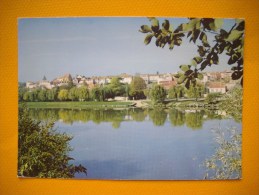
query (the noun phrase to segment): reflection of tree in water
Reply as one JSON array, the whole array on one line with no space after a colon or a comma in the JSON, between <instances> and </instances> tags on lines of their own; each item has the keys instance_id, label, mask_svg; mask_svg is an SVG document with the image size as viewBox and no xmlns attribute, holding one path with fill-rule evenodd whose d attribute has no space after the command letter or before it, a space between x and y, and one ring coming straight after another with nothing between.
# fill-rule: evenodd
<instances>
[{"instance_id":1,"label":"reflection of tree in water","mask_svg":"<svg viewBox=\"0 0 259 195\"><path fill-rule=\"evenodd\" d=\"M164 125L165 122L167 117L167 113L162 109L151 109L153 110L149 110L149 116L153 122L154 125L156 126L160 126Z\"/></svg>"},{"instance_id":2,"label":"reflection of tree in water","mask_svg":"<svg viewBox=\"0 0 259 195\"><path fill-rule=\"evenodd\" d=\"M182 111L175 109L171 109L169 112L169 119L173 127L174 126L181 126L185 124L185 113Z\"/></svg>"},{"instance_id":3,"label":"reflection of tree in water","mask_svg":"<svg viewBox=\"0 0 259 195\"><path fill-rule=\"evenodd\" d=\"M186 126L191 128L194 129L201 129L202 127L203 122L203 118L204 112L200 111L199 111L195 110L197 111L186 113L185 116L186 122Z\"/></svg>"},{"instance_id":4,"label":"reflection of tree in water","mask_svg":"<svg viewBox=\"0 0 259 195\"><path fill-rule=\"evenodd\" d=\"M222 119L222 116L216 114L214 110L195 110L188 112L182 110L172 109L168 110L160 109L149 109L133 108L131 109L122 109L118 110L110 109L85 109L81 110L77 109L30 109L29 112L31 117L38 120L50 120L54 121L61 120L65 123L69 124L73 124L73 122L85 122L92 121L96 124L100 124L102 122L111 122L113 128L119 128L122 121L127 120L140 121L138 122L144 121L147 116L149 116L155 126L162 126L165 122L168 115L172 126L181 126L185 124L189 127L193 129L201 129L202 125L205 120L218 119ZM131 119L126 119L128 115Z\"/></svg>"},{"instance_id":5,"label":"reflection of tree in water","mask_svg":"<svg viewBox=\"0 0 259 195\"><path fill-rule=\"evenodd\" d=\"M148 113L147 112L149 111L145 110L136 108L137 109L131 109L129 110L129 114L132 118L134 121L144 121Z\"/></svg>"}]
</instances>

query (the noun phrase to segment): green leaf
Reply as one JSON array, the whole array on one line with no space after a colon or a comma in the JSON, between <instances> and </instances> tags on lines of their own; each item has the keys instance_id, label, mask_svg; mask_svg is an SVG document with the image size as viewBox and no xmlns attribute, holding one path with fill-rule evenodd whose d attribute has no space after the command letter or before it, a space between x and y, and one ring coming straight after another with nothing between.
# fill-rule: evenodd
<instances>
[{"instance_id":1,"label":"green leaf","mask_svg":"<svg viewBox=\"0 0 259 195\"><path fill-rule=\"evenodd\" d=\"M201 71L205 69L207 65L209 65L210 62L207 60L205 60L201 65L201 69L200 67Z\"/></svg>"},{"instance_id":2,"label":"green leaf","mask_svg":"<svg viewBox=\"0 0 259 195\"><path fill-rule=\"evenodd\" d=\"M140 32L145 33L152 32L152 29L147 25L142 25L141 28Z\"/></svg>"},{"instance_id":3,"label":"green leaf","mask_svg":"<svg viewBox=\"0 0 259 195\"><path fill-rule=\"evenodd\" d=\"M236 30L232 30L230 34L229 35L225 40L230 42L233 41L234 41L238 39L242 36L243 32L243 31Z\"/></svg>"},{"instance_id":4,"label":"green leaf","mask_svg":"<svg viewBox=\"0 0 259 195\"><path fill-rule=\"evenodd\" d=\"M182 84L186 79L186 76L185 75L181 75L177 81L178 84Z\"/></svg>"},{"instance_id":5,"label":"green leaf","mask_svg":"<svg viewBox=\"0 0 259 195\"><path fill-rule=\"evenodd\" d=\"M185 28L185 30L183 29L185 31L190 30L194 31L192 30L197 29L198 26L199 28L200 23L200 19L196 18L195 18L191 20L190 21Z\"/></svg>"},{"instance_id":6,"label":"green leaf","mask_svg":"<svg viewBox=\"0 0 259 195\"><path fill-rule=\"evenodd\" d=\"M170 46L169 44L169 48L171 51L174 47L174 41L171 41Z\"/></svg>"},{"instance_id":7,"label":"green leaf","mask_svg":"<svg viewBox=\"0 0 259 195\"><path fill-rule=\"evenodd\" d=\"M195 67L197 67L197 63L193 58L191 61L191 65Z\"/></svg>"},{"instance_id":8,"label":"green leaf","mask_svg":"<svg viewBox=\"0 0 259 195\"><path fill-rule=\"evenodd\" d=\"M206 52L205 48L202 46L198 46L198 52L201 57L205 56Z\"/></svg>"},{"instance_id":9,"label":"green leaf","mask_svg":"<svg viewBox=\"0 0 259 195\"><path fill-rule=\"evenodd\" d=\"M168 20L165 20L165 21L162 25L165 30L169 30L169 28L170 24Z\"/></svg>"},{"instance_id":10,"label":"green leaf","mask_svg":"<svg viewBox=\"0 0 259 195\"><path fill-rule=\"evenodd\" d=\"M188 24L182 24L181 27L182 27L182 31L186 31L190 28L188 28Z\"/></svg>"},{"instance_id":11,"label":"green leaf","mask_svg":"<svg viewBox=\"0 0 259 195\"><path fill-rule=\"evenodd\" d=\"M222 27L224 20L220 18L216 18L214 21L215 26L215 30L216 30Z\"/></svg>"},{"instance_id":12,"label":"green leaf","mask_svg":"<svg viewBox=\"0 0 259 195\"><path fill-rule=\"evenodd\" d=\"M202 62L203 58L198 56L196 57L194 57L193 60L195 60L197 64L200 64Z\"/></svg>"},{"instance_id":13,"label":"green leaf","mask_svg":"<svg viewBox=\"0 0 259 195\"><path fill-rule=\"evenodd\" d=\"M198 79L201 80L203 79L203 74L202 73L198 73Z\"/></svg>"},{"instance_id":14,"label":"green leaf","mask_svg":"<svg viewBox=\"0 0 259 195\"><path fill-rule=\"evenodd\" d=\"M180 65L180 69L185 72L190 69L191 66L189 65Z\"/></svg>"},{"instance_id":15,"label":"green leaf","mask_svg":"<svg viewBox=\"0 0 259 195\"><path fill-rule=\"evenodd\" d=\"M151 20L151 24L152 24L151 28L154 32L158 32L159 28L159 21L155 18Z\"/></svg>"},{"instance_id":16,"label":"green leaf","mask_svg":"<svg viewBox=\"0 0 259 195\"><path fill-rule=\"evenodd\" d=\"M188 76L193 73L193 70L187 70L184 75L187 76Z\"/></svg>"},{"instance_id":17,"label":"green leaf","mask_svg":"<svg viewBox=\"0 0 259 195\"><path fill-rule=\"evenodd\" d=\"M152 38L154 35L152 34L148 34L145 38L144 42L145 44L146 45L147 45L151 42Z\"/></svg>"}]
</instances>

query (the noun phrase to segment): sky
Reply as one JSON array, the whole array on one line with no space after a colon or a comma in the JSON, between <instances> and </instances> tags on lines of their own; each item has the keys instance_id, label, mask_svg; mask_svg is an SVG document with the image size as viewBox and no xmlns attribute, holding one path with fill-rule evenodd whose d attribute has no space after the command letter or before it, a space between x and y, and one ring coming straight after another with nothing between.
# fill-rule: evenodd
<instances>
[{"instance_id":1,"label":"sky","mask_svg":"<svg viewBox=\"0 0 259 195\"><path fill-rule=\"evenodd\" d=\"M155 46L155 38L147 47L144 43L145 34L139 32L140 26L145 24L150 25L149 19L143 17L80 17L68 18L21 18L18 22L18 54L19 76L18 80L21 82L42 80L44 76L50 81L69 72L73 76L79 75L90 76L101 76L116 75L125 73L133 75L137 73L177 73L181 64L189 64L191 59L198 55L196 45L184 39L181 47L175 47L171 52L166 45L163 49ZM227 57L222 54L219 65L215 66L205 71L222 71L230 68L227 64ZM180 24L189 21L185 18L168 18L175 28ZM236 20L229 19L224 21L223 29L230 29ZM161 24L165 18L158 18ZM210 35L209 39L212 39L214 35Z\"/></svg>"}]
</instances>

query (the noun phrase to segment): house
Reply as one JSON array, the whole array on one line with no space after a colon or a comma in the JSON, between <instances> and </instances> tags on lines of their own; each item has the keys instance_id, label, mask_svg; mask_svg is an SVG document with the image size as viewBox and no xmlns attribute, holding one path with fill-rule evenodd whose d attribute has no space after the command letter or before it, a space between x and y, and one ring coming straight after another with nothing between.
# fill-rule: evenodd
<instances>
[{"instance_id":1,"label":"house","mask_svg":"<svg viewBox=\"0 0 259 195\"><path fill-rule=\"evenodd\" d=\"M57 78L52 81L53 84L59 86L66 85L71 82L73 82L73 80L70 74L64 74L66 75Z\"/></svg>"},{"instance_id":2,"label":"house","mask_svg":"<svg viewBox=\"0 0 259 195\"><path fill-rule=\"evenodd\" d=\"M133 76L131 75L129 75L125 73L121 74L119 76L121 79L121 83L126 84L130 84L132 82L133 78Z\"/></svg>"},{"instance_id":3,"label":"house","mask_svg":"<svg viewBox=\"0 0 259 195\"><path fill-rule=\"evenodd\" d=\"M224 83L218 82L210 82L209 84L208 82L207 88L209 93L222 93L222 94L226 93L226 87Z\"/></svg>"},{"instance_id":4,"label":"house","mask_svg":"<svg viewBox=\"0 0 259 195\"><path fill-rule=\"evenodd\" d=\"M167 90L171 88L172 87L176 86L177 84L178 83L174 80L161 80L161 82L160 80L158 84L162 86L163 87L165 88L163 89L167 89Z\"/></svg>"},{"instance_id":5,"label":"house","mask_svg":"<svg viewBox=\"0 0 259 195\"><path fill-rule=\"evenodd\" d=\"M38 86L37 83L36 83L29 81L27 82L26 83L26 88L33 89L37 87Z\"/></svg>"}]
</instances>

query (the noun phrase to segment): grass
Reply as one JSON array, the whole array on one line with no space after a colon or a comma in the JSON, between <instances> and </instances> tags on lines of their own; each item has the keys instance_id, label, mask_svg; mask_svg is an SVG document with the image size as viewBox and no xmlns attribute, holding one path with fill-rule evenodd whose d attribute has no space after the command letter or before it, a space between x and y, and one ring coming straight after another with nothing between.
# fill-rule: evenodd
<instances>
[{"instance_id":1,"label":"grass","mask_svg":"<svg viewBox=\"0 0 259 195\"><path fill-rule=\"evenodd\" d=\"M105 107L111 108L115 107L116 108L128 107L133 102L119 102L115 101L107 102L102 102L89 101L85 102L27 102L26 104L28 108L76 108L80 109L89 108L107 108ZM21 106L21 103L19 103L19 106Z\"/></svg>"}]
</instances>

